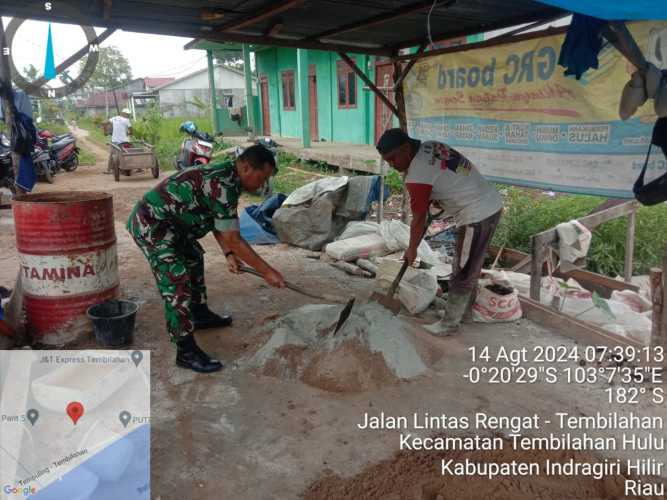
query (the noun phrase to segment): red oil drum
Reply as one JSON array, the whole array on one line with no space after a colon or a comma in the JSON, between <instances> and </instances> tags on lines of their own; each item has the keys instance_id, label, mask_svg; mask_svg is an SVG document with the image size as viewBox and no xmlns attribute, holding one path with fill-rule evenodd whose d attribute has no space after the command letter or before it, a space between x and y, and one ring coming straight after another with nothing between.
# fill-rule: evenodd
<instances>
[{"instance_id":1,"label":"red oil drum","mask_svg":"<svg viewBox=\"0 0 667 500\"><path fill-rule=\"evenodd\" d=\"M112 195L102 192L75 192L31 194L16 197L13 202L13 209L28 332L38 342L49 345L61 345L72 342L92 333L92 325L86 315L88 307L110 298L117 298L119 291L119 278L113 212Z\"/></svg>"}]
</instances>

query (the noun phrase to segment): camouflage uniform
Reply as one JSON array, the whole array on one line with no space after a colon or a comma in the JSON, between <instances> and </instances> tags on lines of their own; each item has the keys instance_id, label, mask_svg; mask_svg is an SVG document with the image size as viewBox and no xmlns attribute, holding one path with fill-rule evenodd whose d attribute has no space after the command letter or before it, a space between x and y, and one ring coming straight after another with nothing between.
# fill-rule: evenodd
<instances>
[{"instance_id":1,"label":"camouflage uniform","mask_svg":"<svg viewBox=\"0 0 667 500\"><path fill-rule=\"evenodd\" d=\"M156 280L159 291L164 301L167 329L173 341L194 331L191 306L206 303L206 290L204 280L203 247L196 241L214 229L222 232L239 229L237 206L241 190L241 185L232 160L207 166L187 169L166 179L146 194L135 206L128 221L127 229L148 260Z\"/></svg>"}]
</instances>

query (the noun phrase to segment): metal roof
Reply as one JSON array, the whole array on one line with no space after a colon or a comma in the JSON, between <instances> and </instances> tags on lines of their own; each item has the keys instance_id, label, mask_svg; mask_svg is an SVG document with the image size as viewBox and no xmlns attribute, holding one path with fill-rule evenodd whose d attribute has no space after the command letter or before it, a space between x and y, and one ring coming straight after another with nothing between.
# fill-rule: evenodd
<instances>
[{"instance_id":1,"label":"metal roof","mask_svg":"<svg viewBox=\"0 0 667 500\"><path fill-rule=\"evenodd\" d=\"M427 41L427 16L433 6L430 22L433 41L473 34L540 20L548 20L564 13L561 9L530 0L433 0L419 0L123 0L58 0L50 11L45 11L43 2L28 2L24 0L1 0L0 15L108 27L138 32L183 36L220 42L234 42L387 55L395 54L398 49L418 45Z\"/></svg>"}]
</instances>

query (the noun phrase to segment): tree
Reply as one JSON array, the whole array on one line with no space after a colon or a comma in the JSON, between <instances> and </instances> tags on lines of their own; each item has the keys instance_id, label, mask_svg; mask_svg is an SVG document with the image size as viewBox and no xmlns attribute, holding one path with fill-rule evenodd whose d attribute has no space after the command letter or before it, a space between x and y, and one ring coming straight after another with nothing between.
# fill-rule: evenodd
<instances>
[{"instance_id":1,"label":"tree","mask_svg":"<svg viewBox=\"0 0 667 500\"><path fill-rule=\"evenodd\" d=\"M90 88L102 88L106 90L112 90L126 85L132 78L131 68L129 62L119 49L112 46L99 48L99 60L94 72L88 81L86 86ZM80 61L80 71L85 65L85 58Z\"/></svg>"},{"instance_id":2,"label":"tree","mask_svg":"<svg viewBox=\"0 0 667 500\"><path fill-rule=\"evenodd\" d=\"M243 69L243 61L242 52L238 50L220 50L214 52L214 58L217 63L226 66L238 69Z\"/></svg>"},{"instance_id":3,"label":"tree","mask_svg":"<svg viewBox=\"0 0 667 500\"><path fill-rule=\"evenodd\" d=\"M26 80L30 82L32 82L38 79L39 75L39 71L38 70L33 64L29 64L28 66L24 66L23 71L23 75Z\"/></svg>"}]
</instances>

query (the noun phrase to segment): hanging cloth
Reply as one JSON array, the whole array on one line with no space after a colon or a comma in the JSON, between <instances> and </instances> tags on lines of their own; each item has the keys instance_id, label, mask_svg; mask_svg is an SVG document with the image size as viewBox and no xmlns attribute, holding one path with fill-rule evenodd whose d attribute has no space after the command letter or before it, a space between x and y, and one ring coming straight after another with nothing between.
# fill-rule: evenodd
<instances>
[{"instance_id":1,"label":"hanging cloth","mask_svg":"<svg viewBox=\"0 0 667 500\"><path fill-rule=\"evenodd\" d=\"M563 44L561 48L558 64L566 68L565 76L574 75L578 81L584 72L590 68L598 69L598 55L602 47L603 40L600 31L606 21L584 15L578 14L574 14Z\"/></svg>"}]
</instances>

